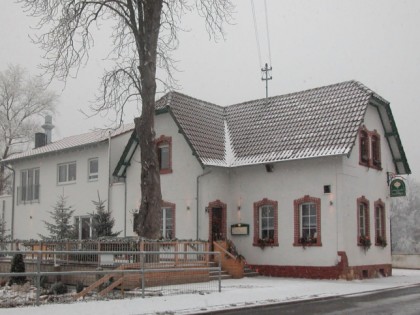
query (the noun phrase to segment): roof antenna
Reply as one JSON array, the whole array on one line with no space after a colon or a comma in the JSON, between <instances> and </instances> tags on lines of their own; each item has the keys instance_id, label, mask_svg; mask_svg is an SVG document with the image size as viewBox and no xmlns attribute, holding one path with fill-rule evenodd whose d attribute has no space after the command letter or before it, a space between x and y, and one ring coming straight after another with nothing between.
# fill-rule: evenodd
<instances>
[{"instance_id":1,"label":"roof antenna","mask_svg":"<svg viewBox=\"0 0 420 315\"><path fill-rule=\"evenodd\" d=\"M268 98L268 81L273 79L272 78L271 73L268 72L272 71L272 66L268 67L268 65L269 64L265 63L265 68L261 68L262 74L262 81L265 81L266 87L266 98Z\"/></svg>"}]
</instances>

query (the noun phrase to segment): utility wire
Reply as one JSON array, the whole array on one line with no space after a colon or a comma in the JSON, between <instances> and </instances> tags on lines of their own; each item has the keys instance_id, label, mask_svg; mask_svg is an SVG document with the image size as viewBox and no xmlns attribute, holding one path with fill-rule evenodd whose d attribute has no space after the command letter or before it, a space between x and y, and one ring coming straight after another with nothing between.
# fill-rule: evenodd
<instances>
[{"instance_id":1,"label":"utility wire","mask_svg":"<svg viewBox=\"0 0 420 315\"><path fill-rule=\"evenodd\" d=\"M272 65L271 54L271 48L269 32L268 14L267 6L267 2L268 1L264 0L265 13L266 29L266 33L268 46L269 60L269 64Z\"/></svg>"},{"instance_id":2,"label":"utility wire","mask_svg":"<svg viewBox=\"0 0 420 315\"><path fill-rule=\"evenodd\" d=\"M257 26L255 10L254 4L253 0L250 0L252 9L254 25L254 29L257 45L258 55L259 63L260 67L262 67L261 56L261 52L259 38Z\"/></svg>"}]
</instances>

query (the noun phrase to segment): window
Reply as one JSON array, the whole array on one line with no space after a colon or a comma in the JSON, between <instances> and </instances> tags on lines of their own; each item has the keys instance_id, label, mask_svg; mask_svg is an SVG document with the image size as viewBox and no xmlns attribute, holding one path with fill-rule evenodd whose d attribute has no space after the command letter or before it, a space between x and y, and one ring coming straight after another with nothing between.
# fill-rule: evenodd
<instances>
[{"instance_id":1,"label":"window","mask_svg":"<svg viewBox=\"0 0 420 315\"><path fill-rule=\"evenodd\" d=\"M321 246L321 202L320 198L311 197L307 195L302 198L298 199L294 201L294 215L295 219L294 240L294 246L303 246L312 245Z\"/></svg>"},{"instance_id":2,"label":"window","mask_svg":"<svg viewBox=\"0 0 420 315\"><path fill-rule=\"evenodd\" d=\"M386 236L385 215L385 206L383 202L379 199L379 200L375 202L374 206L375 210L375 245L380 246L386 246Z\"/></svg>"},{"instance_id":3,"label":"window","mask_svg":"<svg viewBox=\"0 0 420 315\"><path fill-rule=\"evenodd\" d=\"M360 163L364 165L368 165L369 163L369 139L367 131L363 130L361 130L360 133Z\"/></svg>"},{"instance_id":4,"label":"window","mask_svg":"<svg viewBox=\"0 0 420 315\"><path fill-rule=\"evenodd\" d=\"M170 203L166 202L162 202L162 211L161 224L160 228L162 237L165 239L174 239L175 237L175 204Z\"/></svg>"},{"instance_id":5,"label":"window","mask_svg":"<svg viewBox=\"0 0 420 315\"><path fill-rule=\"evenodd\" d=\"M76 180L76 162L69 162L71 163L66 163L58 165L58 183L64 183L75 182Z\"/></svg>"},{"instance_id":6,"label":"window","mask_svg":"<svg viewBox=\"0 0 420 315\"><path fill-rule=\"evenodd\" d=\"M381 162L380 141L380 137L376 130L372 131L368 131L364 126L359 132L360 155L359 164L369 167L375 168L381 170Z\"/></svg>"},{"instance_id":7,"label":"window","mask_svg":"<svg viewBox=\"0 0 420 315\"><path fill-rule=\"evenodd\" d=\"M364 244L367 242L365 241L370 241L370 228L369 207L369 202L363 195L362 197L357 199L357 208L358 230L358 243L359 245Z\"/></svg>"},{"instance_id":8,"label":"window","mask_svg":"<svg viewBox=\"0 0 420 315\"><path fill-rule=\"evenodd\" d=\"M18 193L19 201L24 203L29 202L39 201L39 189L40 187L39 182L40 172L39 168L32 168L34 169L21 170L21 185L18 189Z\"/></svg>"},{"instance_id":9,"label":"window","mask_svg":"<svg viewBox=\"0 0 420 315\"><path fill-rule=\"evenodd\" d=\"M76 216L75 219L75 228L77 232L78 230L78 238L79 240L88 239L92 238L92 217L90 216Z\"/></svg>"},{"instance_id":10,"label":"window","mask_svg":"<svg viewBox=\"0 0 420 315\"><path fill-rule=\"evenodd\" d=\"M98 158L93 158L88 160L88 179L89 181L93 181L98 179L98 166L99 168L98 162Z\"/></svg>"},{"instance_id":11,"label":"window","mask_svg":"<svg viewBox=\"0 0 420 315\"><path fill-rule=\"evenodd\" d=\"M172 148L172 142L171 137L167 137L162 135L161 137L157 139L156 144L159 164L160 174L163 174L172 173L172 152L171 154Z\"/></svg>"},{"instance_id":12,"label":"window","mask_svg":"<svg viewBox=\"0 0 420 315\"><path fill-rule=\"evenodd\" d=\"M377 168L381 168L381 163L380 144L380 140L379 135L375 134L374 133L371 137L371 145L372 151L371 149L372 155L372 166Z\"/></svg>"},{"instance_id":13,"label":"window","mask_svg":"<svg viewBox=\"0 0 420 315\"><path fill-rule=\"evenodd\" d=\"M254 246L264 246L268 245L273 246L278 246L278 205L277 201L268 200L266 197L262 200L254 203Z\"/></svg>"}]
</instances>

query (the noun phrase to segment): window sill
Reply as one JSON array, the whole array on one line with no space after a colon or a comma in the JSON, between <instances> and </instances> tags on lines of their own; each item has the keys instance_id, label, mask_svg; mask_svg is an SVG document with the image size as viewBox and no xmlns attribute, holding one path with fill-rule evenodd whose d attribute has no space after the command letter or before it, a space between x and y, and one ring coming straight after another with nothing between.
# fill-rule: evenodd
<instances>
[{"instance_id":1,"label":"window sill","mask_svg":"<svg viewBox=\"0 0 420 315\"><path fill-rule=\"evenodd\" d=\"M169 174L173 172L172 169L161 169L160 172L161 175L165 174Z\"/></svg>"},{"instance_id":2,"label":"window sill","mask_svg":"<svg viewBox=\"0 0 420 315\"><path fill-rule=\"evenodd\" d=\"M65 182L58 182L57 185L62 186L63 185L67 185L76 184L76 181L69 181Z\"/></svg>"},{"instance_id":3,"label":"window sill","mask_svg":"<svg viewBox=\"0 0 420 315\"><path fill-rule=\"evenodd\" d=\"M259 247L263 249L263 248L270 247L278 247L279 245L279 243L277 242L273 242L275 243L260 244L262 243L253 243L252 245L255 247Z\"/></svg>"},{"instance_id":4,"label":"window sill","mask_svg":"<svg viewBox=\"0 0 420 315\"><path fill-rule=\"evenodd\" d=\"M293 243L293 246L296 247L322 247L322 243L307 243L303 244L301 243Z\"/></svg>"}]
</instances>

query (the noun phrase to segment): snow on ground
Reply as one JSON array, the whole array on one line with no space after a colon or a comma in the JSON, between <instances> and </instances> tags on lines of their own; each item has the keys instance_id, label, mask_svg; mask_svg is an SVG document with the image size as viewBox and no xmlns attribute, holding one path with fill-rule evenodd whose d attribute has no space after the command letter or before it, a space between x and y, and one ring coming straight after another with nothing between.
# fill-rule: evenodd
<instances>
[{"instance_id":1,"label":"snow on ground","mask_svg":"<svg viewBox=\"0 0 420 315\"><path fill-rule=\"evenodd\" d=\"M384 278L348 281L342 280L317 280L263 277L245 278L237 280L222 280L222 293L214 292L203 294L188 294L165 296L142 297L120 300L77 302L70 304L54 304L39 306L4 309L0 309L0 315L18 315L22 314L41 315L48 314L71 315L97 314L104 315L117 315L158 314L196 314L202 312L237 307L253 306L317 298L354 294L362 294L366 292L420 284L420 270L410 270L394 269L392 277Z\"/></svg>"}]
</instances>

